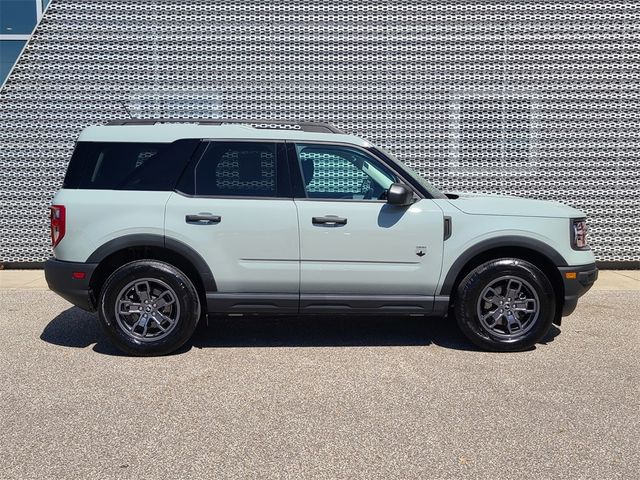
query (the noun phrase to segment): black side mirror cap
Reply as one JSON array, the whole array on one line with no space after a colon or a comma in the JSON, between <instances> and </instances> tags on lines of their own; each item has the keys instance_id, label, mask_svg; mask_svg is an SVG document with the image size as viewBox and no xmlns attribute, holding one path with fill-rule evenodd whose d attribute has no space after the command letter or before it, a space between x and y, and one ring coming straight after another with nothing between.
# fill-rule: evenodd
<instances>
[{"instance_id":1,"label":"black side mirror cap","mask_svg":"<svg viewBox=\"0 0 640 480\"><path fill-rule=\"evenodd\" d=\"M389 188L387 194L387 203L392 205L401 206L406 206L412 204L414 196L413 190L406 185L401 183L393 183Z\"/></svg>"}]
</instances>

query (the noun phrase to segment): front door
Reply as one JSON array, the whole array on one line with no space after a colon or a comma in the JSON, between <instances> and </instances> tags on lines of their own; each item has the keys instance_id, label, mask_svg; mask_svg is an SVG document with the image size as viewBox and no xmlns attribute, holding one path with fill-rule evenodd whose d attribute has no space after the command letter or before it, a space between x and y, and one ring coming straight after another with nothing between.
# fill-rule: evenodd
<instances>
[{"instance_id":1,"label":"front door","mask_svg":"<svg viewBox=\"0 0 640 480\"><path fill-rule=\"evenodd\" d=\"M400 207L387 204L385 200L387 190L391 184L400 180L390 168L366 151L352 146L299 143L294 146L305 190L305 198L295 198L299 219L301 266L300 288L301 294L301 311L346 310L361 308L374 311L401 309L409 304L414 306L430 310L440 274L443 245L443 212L431 199L419 199L410 206Z\"/></svg>"}]
</instances>

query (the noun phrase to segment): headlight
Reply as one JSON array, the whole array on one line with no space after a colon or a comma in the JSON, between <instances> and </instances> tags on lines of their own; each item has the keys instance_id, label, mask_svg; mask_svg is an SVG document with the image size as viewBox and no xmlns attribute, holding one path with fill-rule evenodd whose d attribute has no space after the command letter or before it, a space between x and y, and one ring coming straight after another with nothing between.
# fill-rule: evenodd
<instances>
[{"instance_id":1,"label":"headlight","mask_svg":"<svg viewBox=\"0 0 640 480\"><path fill-rule=\"evenodd\" d=\"M588 249L587 238L587 228L586 219L571 219L571 245L573 249L579 250Z\"/></svg>"}]
</instances>

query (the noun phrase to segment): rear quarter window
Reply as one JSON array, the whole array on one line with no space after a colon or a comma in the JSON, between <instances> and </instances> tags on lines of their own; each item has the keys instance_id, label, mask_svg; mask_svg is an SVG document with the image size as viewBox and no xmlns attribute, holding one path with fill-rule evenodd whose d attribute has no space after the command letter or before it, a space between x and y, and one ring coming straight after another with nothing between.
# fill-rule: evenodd
<instances>
[{"instance_id":1,"label":"rear quarter window","mask_svg":"<svg viewBox=\"0 0 640 480\"><path fill-rule=\"evenodd\" d=\"M62 188L124 190L172 190L199 142L194 139L186 139L170 143L129 143L107 142L78 142L68 168Z\"/></svg>"}]
</instances>

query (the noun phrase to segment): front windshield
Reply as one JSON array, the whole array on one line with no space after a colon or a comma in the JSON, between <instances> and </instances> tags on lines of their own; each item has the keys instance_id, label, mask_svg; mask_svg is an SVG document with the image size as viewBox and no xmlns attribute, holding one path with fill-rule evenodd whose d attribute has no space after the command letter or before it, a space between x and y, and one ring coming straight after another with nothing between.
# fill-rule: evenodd
<instances>
[{"instance_id":1,"label":"front windshield","mask_svg":"<svg viewBox=\"0 0 640 480\"><path fill-rule=\"evenodd\" d=\"M414 170L402 162L396 159L396 157L386 150L380 147L374 147L385 155L385 156L394 161L397 165L401 166L403 171L409 176L423 187L433 199L447 199L446 195L441 192L436 188L432 185L423 177Z\"/></svg>"}]
</instances>

